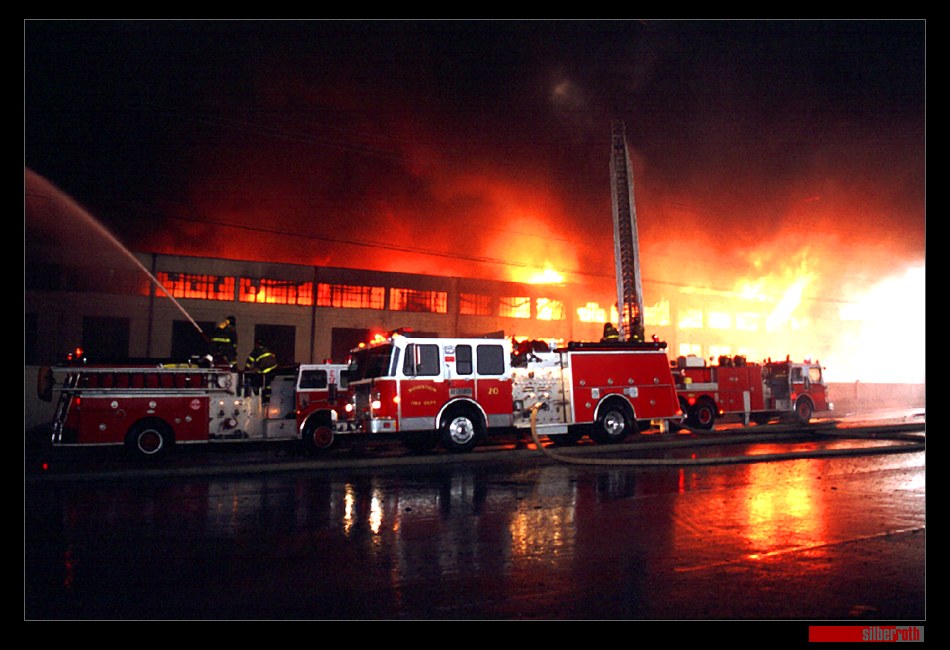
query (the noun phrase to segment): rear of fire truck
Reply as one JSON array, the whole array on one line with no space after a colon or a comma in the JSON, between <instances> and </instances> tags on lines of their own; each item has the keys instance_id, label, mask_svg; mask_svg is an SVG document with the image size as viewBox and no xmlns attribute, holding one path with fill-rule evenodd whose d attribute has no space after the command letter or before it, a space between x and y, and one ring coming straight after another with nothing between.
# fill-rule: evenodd
<instances>
[{"instance_id":1,"label":"rear of fire truck","mask_svg":"<svg viewBox=\"0 0 950 650\"><path fill-rule=\"evenodd\" d=\"M298 407L303 407L300 423L316 423L329 412L327 384L307 387L301 394L307 398L306 404L297 401L300 371L288 368L277 371L263 384L254 375L223 368L203 368L190 364L148 366L74 366L41 369L38 380L41 400L52 401L53 392L60 392L52 424L52 446L125 446L134 456L159 457L176 445L218 442L299 440L304 429L298 427ZM345 401L345 394L336 396Z\"/></svg>"},{"instance_id":2,"label":"rear of fire truck","mask_svg":"<svg viewBox=\"0 0 950 650\"><path fill-rule=\"evenodd\" d=\"M302 364L297 374L295 391L296 409L296 425L299 432L302 447L304 452L317 452L327 450L333 447L341 434L352 433L352 425L348 422L346 409L350 402L348 368L347 364Z\"/></svg>"},{"instance_id":3,"label":"rear of fire truck","mask_svg":"<svg viewBox=\"0 0 950 650\"><path fill-rule=\"evenodd\" d=\"M534 418L537 432L548 436L555 444L572 444L586 434L598 444L620 443L628 436L656 423L665 430L671 421L678 421L682 418L664 342L573 342L550 353L535 353L513 370L515 427L530 427L531 409L537 409Z\"/></svg>"},{"instance_id":4,"label":"rear of fire truck","mask_svg":"<svg viewBox=\"0 0 950 650\"><path fill-rule=\"evenodd\" d=\"M162 455L175 443L205 442L209 440L209 422L224 435L237 426L239 419L234 419L235 407L235 374L226 370L189 367L165 368L158 366L78 366L40 370L41 399L52 399L53 387L60 393L52 424L52 445L57 446L123 446L136 455L150 457Z\"/></svg>"}]
</instances>

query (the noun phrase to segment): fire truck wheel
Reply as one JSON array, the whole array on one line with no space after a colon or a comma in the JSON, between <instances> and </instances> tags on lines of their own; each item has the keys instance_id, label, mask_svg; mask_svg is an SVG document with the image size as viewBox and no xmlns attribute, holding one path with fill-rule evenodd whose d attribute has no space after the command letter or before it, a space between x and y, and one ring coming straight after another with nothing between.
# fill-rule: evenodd
<instances>
[{"instance_id":1,"label":"fire truck wheel","mask_svg":"<svg viewBox=\"0 0 950 650\"><path fill-rule=\"evenodd\" d=\"M443 446L448 450L454 452L467 452L474 448L482 431L480 420L467 410L456 410L448 413L443 417L440 433Z\"/></svg>"},{"instance_id":2,"label":"fire truck wheel","mask_svg":"<svg viewBox=\"0 0 950 650\"><path fill-rule=\"evenodd\" d=\"M622 404L611 404L606 406L602 414L595 424L592 436L595 441L600 444L612 444L622 442L631 431L635 429L634 421Z\"/></svg>"},{"instance_id":3,"label":"fire truck wheel","mask_svg":"<svg viewBox=\"0 0 950 650\"><path fill-rule=\"evenodd\" d=\"M806 398L800 398L797 402L795 408L795 421L799 424L804 425L809 423L813 415L813 406L810 400Z\"/></svg>"},{"instance_id":4,"label":"fire truck wheel","mask_svg":"<svg viewBox=\"0 0 950 650\"><path fill-rule=\"evenodd\" d=\"M697 429L708 430L713 429L716 411L714 406L709 401L700 400L688 410L687 421L690 426Z\"/></svg>"},{"instance_id":5,"label":"fire truck wheel","mask_svg":"<svg viewBox=\"0 0 950 650\"><path fill-rule=\"evenodd\" d=\"M326 451L332 448L336 442L335 432L331 424L318 421L310 420L305 425L302 432L301 442L303 451L306 453Z\"/></svg>"},{"instance_id":6,"label":"fire truck wheel","mask_svg":"<svg viewBox=\"0 0 950 650\"><path fill-rule=\"evenodd\" d=\"M168 424L158 419L139 420L129 431L125 441L127 449L135 456L141 458L156 458L166 454L173 443L172 431Z\"/></svg>"}]
</instances>

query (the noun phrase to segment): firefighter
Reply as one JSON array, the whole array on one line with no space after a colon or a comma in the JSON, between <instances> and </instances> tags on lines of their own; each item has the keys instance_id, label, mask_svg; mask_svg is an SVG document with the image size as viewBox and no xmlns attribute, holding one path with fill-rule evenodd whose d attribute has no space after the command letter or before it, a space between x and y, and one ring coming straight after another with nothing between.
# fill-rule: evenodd
<instances>
[{"instance_id":1,"label":"firefighter","mask_svg":"<svg viewBox=\"0 0 950 650\"><path fill-rule=\"evenodd\" d=\"M272 372L277 366L276 354L268 347L262 339L259 338L255 340L255 346L249 355L246 362L245 370L249 372L256 372L265 375Z\"/></svg>"},{"instance_id":2,"label":"firefighter","mask_svg":"<svg viewBox=\"0 0 950 650\"><path fill-rule=\"evenodd\" d=\"M268 380L278 365L276 355L265 343L262 339L258 338L255 342L255 346L249 355L245 364L246 381L255 391L262 390L266 402L269 397Z\"/></svg>"},{"instance_id":3,"label":"firefighter","mask_svg":"<svg viewBox=\"0 0 950 650\"><path fill-rule=\"evenodd\" d=\"M237 357L237 350L238 338L236 328L236 320L234 316L228 316L225 320L219 323L216 327L210 338L210 352L214 363L227 365L233 367Z\"/></svg>"},{"instance_id":4,"label":"firefighter","mask_svg":"<svg viewBox=\"0 0 950 650\"><path fill-rule=\"evenodd\" d=\"M608 322L604 324L603 332L603 336L600 342L615 342L619 341L619 331L613 324Z\"/></svg>"}]
</instances>

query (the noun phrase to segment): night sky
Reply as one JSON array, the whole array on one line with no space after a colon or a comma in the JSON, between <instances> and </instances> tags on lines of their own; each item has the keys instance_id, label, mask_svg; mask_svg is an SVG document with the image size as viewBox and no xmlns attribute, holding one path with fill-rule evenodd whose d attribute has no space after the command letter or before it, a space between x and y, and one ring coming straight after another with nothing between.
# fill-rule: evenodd
<instances>
[{"instance_id":1,"label":"night sky","mask_svg":"<svg viewBox=\"0 0 950 650\"><path fill-rule=\"evenodd\" d=\"M610 120L624 120L633 158L644 280L729 287L740 277L779 271L779 266L810 264L837 293L855 289L904 264L923 264L925 245L925 28L924 21L620 21L304 21L25 21L25 166L67 193L135 250L510 279L548 264L568 276L613 280L609 161Z\"/></svg>"}]
</instances>

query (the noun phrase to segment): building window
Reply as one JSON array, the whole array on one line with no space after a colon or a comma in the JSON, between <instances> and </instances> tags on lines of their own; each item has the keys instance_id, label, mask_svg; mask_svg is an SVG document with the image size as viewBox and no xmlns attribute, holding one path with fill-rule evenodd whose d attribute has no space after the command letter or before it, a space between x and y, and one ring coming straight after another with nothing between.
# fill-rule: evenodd
<instances>
[{"instance_id":1,"label":"building window","mask_svg":"<svg viewBox=\"0 0 950 650\"><path fill-rule=\"evenodd\" d=\"M390 309L396 311L447 313L447 292L419 290L400 288L392 288L390 295Z\"/></svg>"},{"instance_id":2,"label":"building window","mask_svg":"<svg viewBox=\"0 0 950 650\"><path fill-rule=\"evenodd\" d=\"M159 272L156 277L168 293L174 298L200 299L230 301L234 300L235 281L234 277L199 274ZM165 297L165 292L159 289L155 291L157 297Z\"/></svg>"},{"instance_id":3,"label":"building window","mask_svg":"<svg viewBox=\"0 0 950 650\"><path fill-rule=\"evenodd\" d=\"M716 329L730 329L732 325L732 320L730 314L722 312L709 312L709 327Z\"/></svg>"},{"instance_id":4,"label":"building window","mask_svg":"<svg viewBox=\"0 0 950 650\"><path fill-rule=\"evenodd\" d=\"M202 357L209 353L208 338L213 331L217 323L213 321L201 321L173 320L172 325L172 338L171 361L178 363L188 361L195 357Z\"/></svg>"},{"instance_id":5,"label":"building window","mask_svg":"<svg viewBox=\"0 0 950 650\"><path fill-rule=\"evenodd\" d=\"M499 304L499 316L503 317L518 318L522 318L526 319L531 317L531 297L501 297Z\"/></svg>"},{"instance_id":6,"label":"building window","mask_svg":"<svg viewBox=\"0 0 950 650\"><path fill-rule=\"evenodd\" d=\"M746 331L757 331L759 327L760 314L756 313L737 313L735 317L735 326L737 330Z\"/></svg>"},{"instance_id":7,"label":"building window","mask_svg":"<svg viewBox=\"0 0 950 650\"><path fill-rule=\"evenodd\" d=\"M700 344L686 343L680 343L678 347L679 352L679 356L687 356L702 357L702 347Z\"/></svg>"},{"instance_id":8,"label":"building window","mask_svg":"<svg viewBox=\"0 0 950 650\"><path fill-rule=\"evenodd\" d=\"M465 315L469 315L492 316L492 311L491 296L485 295L466 293L461 293L459 297L459 313Z\"/></svg>"},{"instance_id":9,"label":"building window","mask_svg":"<svg viewBox=\"0 0 950 650\"><path fill-rule=\"evenodd\" d=\"M82 333L82 346L88 359L94 363L128 362L129 358L130 324L130 319L119 317L101 317L87 316L83 318Z\"/></svg>"},{"instance_id":10,"label":"building window","mask_svg":"<svg viewBox=\"0 0 950 650\"><path fill-rule=\"evenodd\" d=\"M564 308L563 302L557 300L546 298L538 298L536 301L536 312L538 320L558 321L565 319Z\"/></svg>"},{"instance_id":11,"label":"building window","mask_svg":"<svg viewBox=\"0 0 950 650\"><path fill-rule=\"evenodd\" d=\"M317 291L317 305L323 307L352 308L383 309L384 305L385 292L383 287L319 283Z\"/></svg>"},{"instance_id":12,"label":"building window","mask_svg":"<svg viewBox=\"0 0 950 650\"><path fill-rule=\"evenodd\" d=\"M119 269L92 265L59 269L53 266L40 267L35 271L32 265L27 270L27 285L29 289L58 290L72 292L90 292L106 294L148 296L152 287L152 282L146 274L130 269ZM45 278L41 276L37 279L33 277L34 272L46 274Z\"/></svg>"},{"instance_id":13,"label":"building window","mask_svg":"<svg viewBox=\"0 0 950 650\"><path fill-rule=\"evenodd\" d=\"M590 323L603 323L607 322L606 310L600 307L598 303L594 302L589 302L583 307L577 309L578 318L581 322Z\"/></svg>"},{"instance_id":14,"label":"building window","mask_svg":"<svg viewBox=\"0 0 950 650\"><path fill-rule=\"evenodd\" d=\"M701 310L697 309L685 309L680 312L679 322L678 327L682 329L688 329L703 328L703 314Z\"/></svg>"},{"instance_id":15,"label":"building window","mask_svg":"<svg viewBox=\"0 0 950 650\"><path fill-rule=\"evenodd\" d=\"M308 282L300 282L262 278L240 278L239 301L244 302L293 305L311 305L313 300L312 293L312 284Z\"/></svg>"},{"instance_id":16,"label":"building window","mask_svg":"<svg viewBox=\"0 0 950 650\"><path fill-rule=\"evenodd\" d=\"M662 300L652 306L644 306L644 314L645 324L652 326L670 326L670 304L668 300Z\"/></svg>"}]
</instances>

